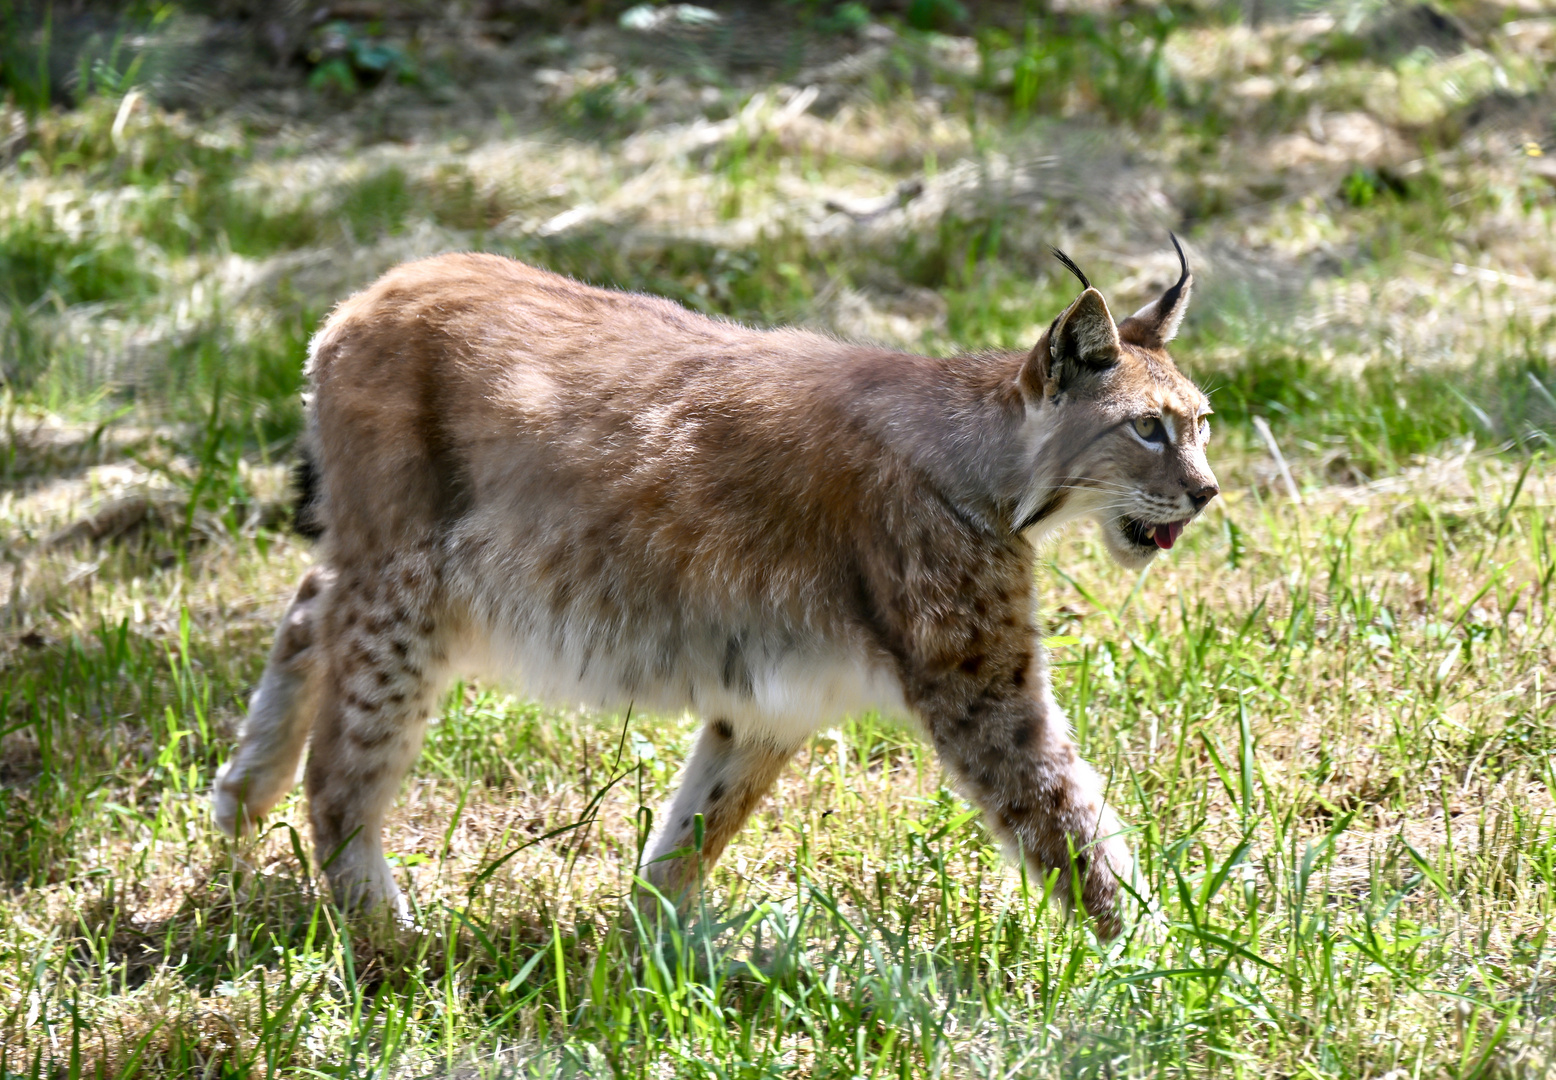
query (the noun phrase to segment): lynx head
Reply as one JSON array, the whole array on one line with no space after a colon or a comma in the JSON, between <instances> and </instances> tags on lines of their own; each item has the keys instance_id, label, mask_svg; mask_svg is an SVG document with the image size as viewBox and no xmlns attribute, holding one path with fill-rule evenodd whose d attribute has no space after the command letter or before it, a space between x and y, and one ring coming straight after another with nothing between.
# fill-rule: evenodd
<instances>
[{"instance_id":1,"label":"lynx head","mask_svg":"<svg viewBox=\"0 0 1556 1080\"><path fill-rule=\"evenodd\" d=\"M1116 325L1103 297L1069 258L1054 248L1054 254L1080 279L1084 291L1052 324L1031 352L1020 374L1020 388L1030 416L1042 430L1033 484L1017 512L1018 527L1025 528L1045 519L1068 520L1087 516L1098 522L1111 555L1124 567L1143 568L1159 551L1171 548L1185 527L1219 491L1206 457L1210 409L1207 397L1178 370L1164 347L1173 339L1189 301L1192 279L1181 246L1173 236L1181 267L1181 278L1159 298Z\"/></svg>"}]
</instances>

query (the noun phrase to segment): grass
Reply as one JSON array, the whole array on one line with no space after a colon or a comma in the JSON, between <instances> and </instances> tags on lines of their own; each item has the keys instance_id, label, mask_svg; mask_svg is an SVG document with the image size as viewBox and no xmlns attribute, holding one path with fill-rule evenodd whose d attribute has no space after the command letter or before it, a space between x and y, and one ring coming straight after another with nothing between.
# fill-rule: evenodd
<instances>
[{"instance_id":1,"label":"grass","mask_svg":"<svg viewBox=\"0 0 1556 1080\"><path fill-rule=\"evenodd\" d=\"M1051 882L1019 881L985 842L914 736L865 716L816 740L727 857L699 920L644 956L620 900L647 809L664 796L691 731L682 721L559 715L469 687L451 697L388 836L398 867L417 887L422 934L344 933L309 872L298 804L260 844L230 852L212 836L201 795L264 653L270 599L307 557L292 541L226 543L159 573L122 553L72 585L42 562L33 592L56 612L92 611L97 622L67 630L12 656L3 696L13 718L3 814L14 976L7 1053L69 1069L65 1049L116 1076L211 1067L239 1076L279 1067L371 1072L385 1059L510 1072L708 1075L1005 1073L1011 1068L1069 1074L1308 1062L1336 1076L1451 1066L1456 1075L1515 1070L1548 1048L1545 937L1556 849L1550 830L1552 727L1544 664L1555 563L1546 524L1553 493L1540 470L1473 459L1402 480L1400 493L1282 508L1246 494L1191 534L1188 550L1141 582L1118 579L1092 538L1071 540L1044 579L1055 617L1060 692L1091 755L1111 771L1156 911L1108 948L1040 902Z\"/></svg>"},{"instance_id":2,"label":"grass","mask_svg":"<svg viewBox=\"0 0 1556 1080\"><path fill-rule=\"evenodd\" d=\"M1525 149L1550 131L1476 126L1473 109L1546 86L1556 53L1500 28L1518 12L1459 6L1478 37L1462 56L1374 55L1360 9L1328 24L1174 8L1112 15L1008 12L976 27L960 5L918 5L879 50L859 30L862 5L805 5L793 18L852 64L814 78L815 104L786 114L803 48L785 37L767 67L681 42L663 55L592 30L515 43L496 76L299 82L296 98L254 96L196 121L108 79L62 108L44 67L7 65L0 184L0 1069L4 1079L431 1075L773 1077L1097 1076L1534 1077L1550 1073L1556 734L1550 678L1556 387L1549 236L1556 195ZM1222 500L1143 578L1119 574L1089 530L1066 536L1039 568L1059 696L1129 823L1150 901L1120 941L1103 945L1000 857L914 732L866 715L815 737L710 877L702 907L651 940L625 903L631 865L690 745L690 718L557 712L476 684L452 691L387 829L393 863L417 901L418 932L345 922L324 899L298 794L260 840L234 847L216 837L204 803L309 547L285 527L306 339L332 303L404 257L478 247L754 323L801 322L931 350L1027 346L1075 291L1044 245L1065 246L1123 313L1169 282L1165 228L1184 233L1199 274L1195 307L1173 352L1212 395ZM437 46L374 24L341 40L437 64ZM1267 420L1302 496L1292 503L1253 422ZM511 99L540 56L553 74Z\"/></svg>"}]
</instances>

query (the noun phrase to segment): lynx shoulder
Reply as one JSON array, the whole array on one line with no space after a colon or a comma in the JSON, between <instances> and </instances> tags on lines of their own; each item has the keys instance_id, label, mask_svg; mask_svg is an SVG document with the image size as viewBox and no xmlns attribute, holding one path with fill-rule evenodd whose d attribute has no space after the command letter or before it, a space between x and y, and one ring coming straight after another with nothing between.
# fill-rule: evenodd
<instances>
[{"instance_id":1,"label":"lynx shoulder","mask_svg":"<svg viewBox=\"0 0 1556 1080\"><path fill-rule=\"evenodd\" d=\"M1138 568L1173 542L1218 490L1206 460L1207 402L1165 353L1189 298L1189 271L1157 301L1118 323L1090 282L1028 350L930 359L795 330L760 331L700 316L662 299L594 288L498 256L462 254L405 264L339 306L312 343L308 442L317 481L318 558L286 614L237 749L215 784L215 817L231 833L250 827L288 791L311 733L306 779L314 838L339 900L352 905L403 904L380 846L380 826L442 689L456 673L499 673L536 698L603 709L693 710L705 719L680 785L645 856L644 875L661 890L685 896L695 877L688 861L660 857L691 845L694 817L703 816L703 865L716 858L805 738L844 715L874 708L917 719L961 789L983 809L989 828L1037 870L1069 869L1101 932L1117 932L1119 888L1131 859L1097 773L1078 757L1051 689L1036 616L1033 544L1065 522L1094 519L1118 563Z\"/></svg>"}]
</instances>

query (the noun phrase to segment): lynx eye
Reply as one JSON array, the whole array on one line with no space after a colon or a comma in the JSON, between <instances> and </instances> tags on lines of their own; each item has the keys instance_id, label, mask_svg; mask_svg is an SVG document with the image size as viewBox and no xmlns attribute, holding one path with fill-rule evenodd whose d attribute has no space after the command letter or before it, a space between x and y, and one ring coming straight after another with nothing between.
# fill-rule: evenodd
<instances>
[{"instance_id":1,"label":"lynx eye","mask_svg":"<svg viewBox=\"0 0 1556 1080\"><path fill-rule=\"evenodd\" d=\"M1142 439L1148 442L1162 443L1166 442L1166 429L1159 417L1151 416L1136 418L1132 423L1134 432Z\"/></svg>"}]
</instances>

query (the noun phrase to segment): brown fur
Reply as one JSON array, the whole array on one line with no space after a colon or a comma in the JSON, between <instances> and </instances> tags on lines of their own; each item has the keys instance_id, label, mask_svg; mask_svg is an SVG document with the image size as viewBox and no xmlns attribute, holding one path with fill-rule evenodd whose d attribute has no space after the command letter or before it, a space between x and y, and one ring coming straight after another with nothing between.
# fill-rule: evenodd
<instances>
[{"instance_id":1,"label":"brown fur","mask_svg":"<svg viewBox=\"0 0 1556 1080\"><path fill-rule=\"evenodd\" d=\"M1031 351L929 359L794 330L757 331L701 317L663 299L596 289L493 255L451 255L403 265L339 307L313 343L310 441L322 484L320 565L288 612L282 639L307 622L312 644L300 651L278 641L238 752L216 785L217 817L232 831L259 817L284 793L309 729L314 737L306 776L316 841L338 895L354 903L395 902L399 895L377 844L382 816L419 746L425 718L454 670L514 670L537 695L600 707L694 708L710 719L642 871L657 887L682 895L692 880L686 861L662 856L689 845L695 813L704 816L703 864L711 864L809 732L853 710L879 705L920 719L946 765L998 835L1040 870L1077 868L1084 903L1104 934L1118 930L1118 885L1131 863L1097 775L1078 758L1051 690L1035 614L1033 546L1042 533L1079 516L1096 518L1120 562L1140 566L1154 554L1126 524L1187 521L1216 490L1204 458L1203 399L1162 350L1189 290L1166 311L1136 313L1134 340L1122 339L1100 294L1089 287ZM1159 447L1129 433L1131 420L1159 415L1173 437Z\"/></svg>"}]
</instances>

